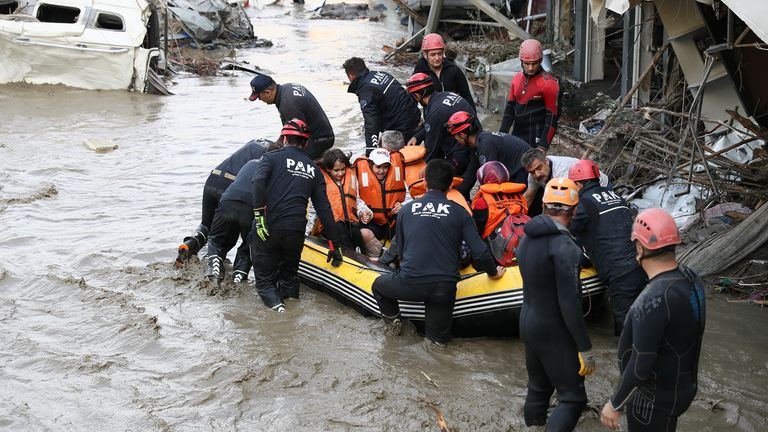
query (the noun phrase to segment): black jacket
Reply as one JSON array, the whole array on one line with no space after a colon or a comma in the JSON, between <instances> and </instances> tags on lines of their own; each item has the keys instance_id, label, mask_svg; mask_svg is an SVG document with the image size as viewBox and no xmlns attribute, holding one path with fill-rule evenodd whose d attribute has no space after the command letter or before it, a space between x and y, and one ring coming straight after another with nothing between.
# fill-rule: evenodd
<instances>
[{"instance_id":1,"label":"black jacket","mask_svg":"<svg viewBox=\"0 0 768 432\"><path fill-rule=\"evenodd\" d=\"M472 107L476 111L476 106L471 93L467 79L463 72L452 60L445 58L443 64L439 79L429 66L427 60L421 55L414 69L413 73L426 73L431 76L435 87L434 91L439 92L450 91L458 94L468 102Z\"/></svg>"},{"instance_id":2,"label":"black jacket","mask_svg":"<svg viewBox=\"0 0 768 432\"><path fill-rule=\"evenodd\" d=\"M387 130L395 130L401 132L407 140L414 133L419 123L420 115L417 104L397 80L391 75L385 72L375 71L368 71L352 81L347 92L357 94L364 120L364 132L367 148L378 147L378 134Z\"/></svg>"},{"instance_id":3,"label":"black jacket","mask_svg":"<svg viewBox=\"0 0 768 432\"><path fill-rule=\"evenodd\" d=\"M250 206L253 202L253 189L252 182L260 159L255 159L247 162L239 172L234 182L226 189L221 198L221 201L225 201L229 200L236 201L240 201Z\"/></svg>"},{"instance_id":4,"label":"black jacket","mask_svg":"<svg viewBox=\"0 0 768 432\"><path fill-rule=\"evenodd\" d=\"M706 310L704 284L693 272L683 266L679 268L656 275L632 305L620 338L618 350L621 372L621 381L611 401L614 408L622 409L633 394L650 402L653 407L672 416L679 416L689 407L697 392L698 365L702 339L706 321Z\"/></svg>"},{"instance_id":5,"label":"black jacket","mask_svg":"<svg viewBox=\"0 0 768 432\"><path fill-rule=\"evenodd\" d=\"M608 284L615 278L622 276L638 267L635 257L636 253L634 244L630 239L633 221L627 202L617 194L608 188L600 186L599 181L589 181L579 193L579 202L576 214L572 220L569 229L585 249L595 266L602 280Z\"/></svg>"},{"instance_id":6,"label":"black jacket","mask_svg":"<svg viewBox=\"0 0 768 432\"><path fill-rule=\"evenodd\" d=\"M415 283L454 282L459 281L459 258L462 239L466 242L471 251L475 268L480 271L484 271L491 275L496 275L496 263L478 233L472 218L466 210L441 193L429 190L423 197L409 202L403 206L398 215L394 243L396 250L394 254L400 257L400 276L404 281Z\"/></svg>"},{"instance_id":7,"label":"black jacket","mask_svg":"<svg viewBox=\"0 0 768 432\"><path fill-rule=\"evenodd\" d=\"M334 217L325 190L325 180L320 170L304 151L295 146L288 145L283 148L266 154L258 164L253 179L253 209L266 208L266 222L270 230L304 231L307 223L306 216L308 201L311 197L313 205L331 240L337 241Z\"/></svg>"},{"instance_id":8,"label":"black jacket","mask_svg":"<svg viewBox=\"0 0 768 432\"><path fill-rule=\"evenodd\" d=\"M482 131L477 135L476 146L479 166L491 161L498 161L504 164L509 172L510 178L509 182L527 184L528 173L521 166L520 162L522 154L531 148L525 141L513 135L496 132L486 131Z\"/></svg>"},{"instance_id":9,"label":"black jacket","mask_svg":"<svg viewBox=\"0 0 768 432\"><path fill-rule=\"evenodd\" d=\"M581 286L579 277L581 249L568 231L546 215L539 215L528 222L524 228L525 234L517 250L517 257L523 282L523 302L520 319L520 335L524 343L533 345L546 343L561 344L564 350L574 346L579 353L591 349L591 343L582 314Z\"/></svg>"},{"instance_id":10,"label":"black jacket","mask_svg":"<svg viewBox=\"0 0 768 432\"><path fill-rule=\"evenodd\" d=\"M228 173L236 176L240 170L248 161L261 158L266 153L267 149L272 143L271 141L264 139L255 139L250 141L236 151L229 157L220 163L215 169L223 172L221 173Z\"/></svg>"},{"instance_id":11,"label":"black jacket","mask_svg":"<svg viewBox=\"0 0 768 432\"><path fill-rule=\"evenodd\" d=\"M318 159L324 151L332 147L335 140L333 129L324 111L314 96L304 87L298 84L286 83L277 86L276 105L283 125L294 118L300 119L306 123L310 131L310 138L306 148L307 152L312 159Z\"/></svg>"}]
</instances>

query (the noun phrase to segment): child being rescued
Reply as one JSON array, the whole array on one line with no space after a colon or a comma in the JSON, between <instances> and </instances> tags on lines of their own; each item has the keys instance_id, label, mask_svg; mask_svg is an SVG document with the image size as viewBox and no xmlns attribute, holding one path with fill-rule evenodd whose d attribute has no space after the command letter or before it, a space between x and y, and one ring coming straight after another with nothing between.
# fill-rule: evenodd
<instances>
[{"instance_id":1,"label":"child being rescued","mask_svg":"<svg viewBox=\"0 0 768 432\"><path fill-rule=\"evenodd\" d=\"M326 185L326 193L332 209L341 237L342 246L352 249L359 248L361 252L370 257L378 257L382 247L371 230L362 225L371 220L373 213L359 197L358 181L355 171L352 167L348 155L338 149L330 149L325 151L317 163L325 179Z\"/></svg>"},{"instance_id":2,"label":"child being rescued","mask_svg":"<svg viewBox=\"0 0 768 432\"><path fill-rule=\"evenodd\" d=\"M520 240L524 236L523 227L530 218L527 214L527 203L522 194L527 185L509 182L509 174L507 168L500 161L490 161L481 166L477 172L477 177L480 187L472 201L472 214L482 238L487 241L492 254L499 265L508 266L516 265L516 259L515 252Z\"/></svg>"}]
</instances>

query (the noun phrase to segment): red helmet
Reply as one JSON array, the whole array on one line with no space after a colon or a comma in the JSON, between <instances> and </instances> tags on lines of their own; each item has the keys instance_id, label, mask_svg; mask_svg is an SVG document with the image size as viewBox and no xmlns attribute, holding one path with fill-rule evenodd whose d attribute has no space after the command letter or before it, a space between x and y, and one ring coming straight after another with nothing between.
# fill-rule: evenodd
<instances>
[{"instance_id":1,"label":"red helmet","mask_svg":"<svg viewBox=\"0 0 768 432\"><path fill-rule=\"evenodd\" d=\"M428 87L432 85L433 83L431 76L425 73L415 73L410 77L406 83L406 86L408 93L413 93L417 91Z\"/></svg>"},{"instance_id":2,"label":"red helmet","mask_svg":"<svg viewBox=\"0 0 768 432\"><path fill-rule=\"evenodd\" d=\"M421 47L422 51L434 50L439 49L445 49L445 44L442 37L436 33L430 33L425 35L422 41L422 45Z\"/></svg>"},{"instance_id":3,"label":"red helmet","mask_svg":"<svg viewBox=\"0 0 768 432\"><path fill-rule=\"evenodd\" d=\"M459 111L450 116L445 126L447 130L451 135L455 135L469 128L474 124L475 120L474 116L469 113L465 111Z\"/></svg>"},{"instance_id":4,"label":"red helmet","mask_svg":"<svg viewBox=\"0 0 768 432\"><path fill-rule=\"evenodd\" d=\"M538 40L534 39L526 39L520 46L519 53L519 57L521 61L528 62L532 62L541 61L543 58L543 48L541 44Z\"/></svg>"},{"instance_id":5,"label":"red helmet","mask_svg":"<svg viewBox=\"0 0 768 432\"><path fill-rule=\"evenodd\" d=\"M631 240L638 240L642 246L650 250L656 250L667 246L680 244L681 241L677 227L673 218L669 213L662 209L658 208L653 208L642 211L637 217L634 222L631 235Z\"/></svg>"},{"instance_id":6,"label":"red helmet","mask_svg":"<svg viewBox=\"0 0 768 432\"><path fill-rule=\"evenodd\" d=\"M294 118L287 122L283 127L281 132L281 136L286 136L290 135L297 136L307 139L310 137L309 130L305 122L299 119Z\"/></svg>"},{"instance_id":7,"label":"red helmet","mask_svg":"<svg viewBox=\"0 0 768 432\"><path fill-rule=\"evenodd\" d=\"M504 164L498 161L491 161L482 165L477 171L476 176L481 185L489 183L497 184L507 182L509 181L509 174L508 170Z\"/></svg>"},{"instance_id":8,"label":"red helmet","mask_svg":"<svg viewBox=\"0 0 768 432\"><path fill-rule=\"evenodd\" d=\"M575 182L594 179L599 179L600 173L598 168L594 161L590 160L578 160L570 169L568 175L569 179Z\"/></svg>"}]
</instances>

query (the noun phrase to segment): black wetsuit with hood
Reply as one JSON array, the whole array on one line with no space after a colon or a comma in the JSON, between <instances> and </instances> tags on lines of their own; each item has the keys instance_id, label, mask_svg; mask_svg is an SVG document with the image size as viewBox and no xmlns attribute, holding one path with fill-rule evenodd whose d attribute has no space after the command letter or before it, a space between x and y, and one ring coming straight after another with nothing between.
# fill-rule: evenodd
<instances>
[{"instance_id":1,"label":"black wetsuit with hood","mask_svg":"<svg viewBox=\"0 0 768 432\"><path fill-rule=\"evenodd\" d=\"M621 381L611 401L614 408L626 411L629 432L647 431L662 432L675 431L678 417L688 409L697 392L698 365L706 319L704 284L695 273L683 266L654 276L632 305L620 339L618 352L621 372Z\"/></svg>"},{"instance_id":2,"label":"black wetsuit with hood","mask_svg":"<svg viewBox=\"0 0 768 432\"><path fill-rule=\"evenodd\" d=\"M523 284L523 303L520 318L520 336L525 345L526 366L528 374L528 391L524 407L524 418L527 426L547 424L546 430L569 431L574 428L587 401L583 377L578 374L580 367L578 353L591 350L591 343L582 314L581 287L579 278L581 249L565 227L546 215L539 215L527 223L524 228L525 235L516 251ZM556 389L558 404L547 420L547 411L550 399Z\"/></svg>"}]
</instances>

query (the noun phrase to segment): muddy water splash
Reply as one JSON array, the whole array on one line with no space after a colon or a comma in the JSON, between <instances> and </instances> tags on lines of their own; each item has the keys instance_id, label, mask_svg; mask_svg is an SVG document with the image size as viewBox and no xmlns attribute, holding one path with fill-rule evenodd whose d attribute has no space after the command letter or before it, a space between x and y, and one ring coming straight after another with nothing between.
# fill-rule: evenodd
<instances>
[{"instance_id":1,"label":"muddy water splash","mask_svg":"<svg viewBox=\"0 0 768 432\"><path fill-rule=\"evenodd\" d=\"M275 138L280 122L274 106L247 102L249 75L226 78L177 77L174 96L164 98L121 92L93 92L46 86L3 86L0 92L0 162L0 381L0 430L281 430L322 431L437 430L438 411L454 431L524 430L521 413L526 381L522 345L516 340L487 339L457 340L446 349L433 349L416 336L387 337L380 321L363 317L322 294L304 289L301 301L289 301L287 313L278 316L262 306L251 286L210 286L202 279L202 266L196 262L179 271L172 266L176 245L199 221L201 187L210 169L246 141L256 137ZM249 61L271 71L279 82L300 82L312 90L328 113L342 148L362 148L361 118L355 96L347 93L341 63L352 55L362 56L376 69L381 46L403 36L391 10L385 22L305 20L302 11L280 6L251 11L257 34L275 41L276 47L240 53ZM761 310L710 298L710 319L704 346L700 397L681 421L680 430L766 430L768 374L766 315ZM590 327L598 357L598 373L586 381L591 404L578 427L581 431L601 430L596 415L617 381L614 339L608 335L607 322L592 322ZM84 144L94 139L115 143L119 149L104 154L91 151ZM395 70L396 77L405 79L409 71Z\"/></svg>"}]
</instances>

